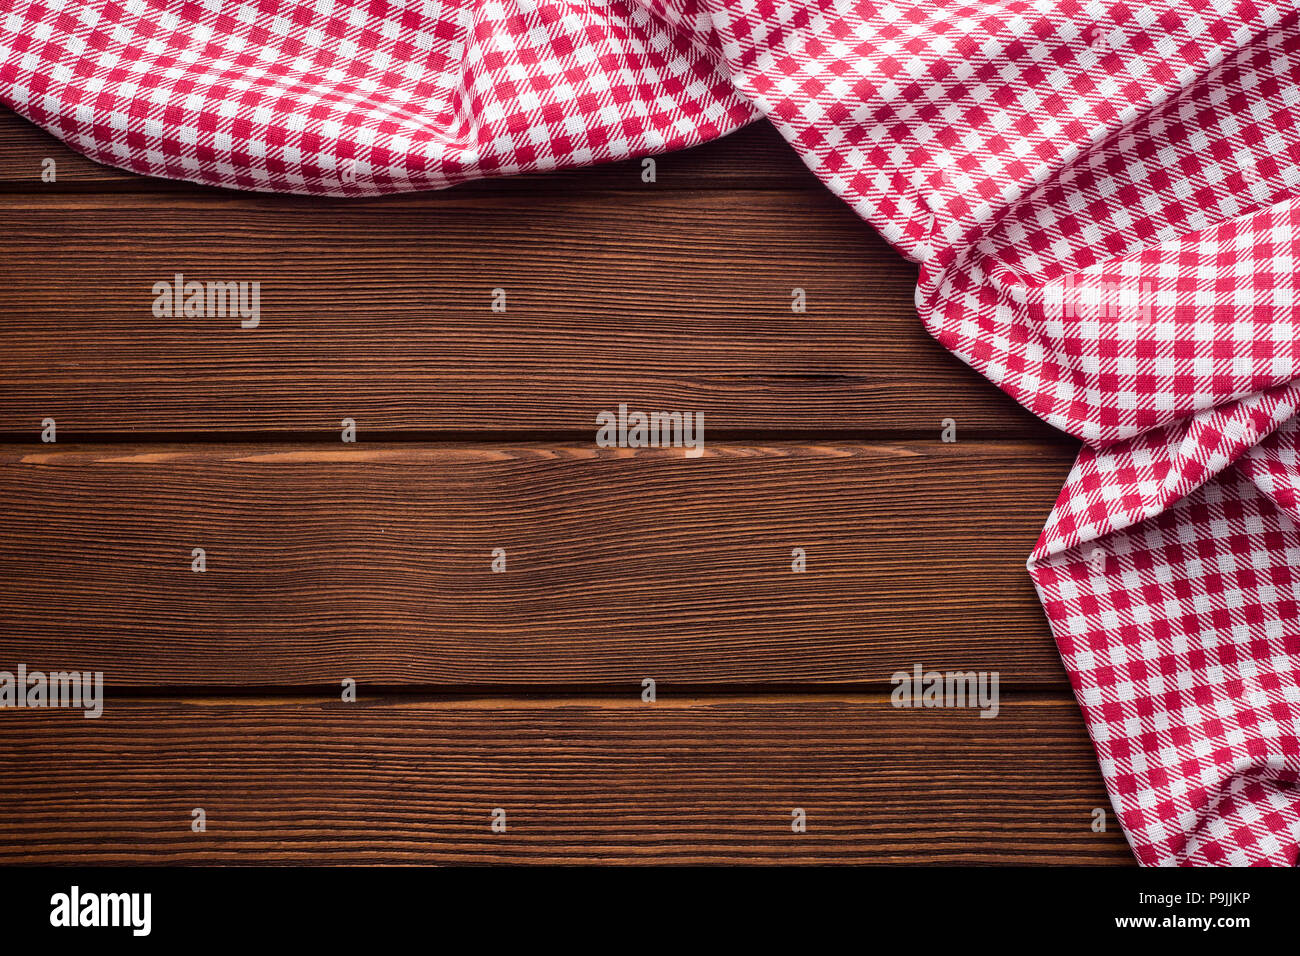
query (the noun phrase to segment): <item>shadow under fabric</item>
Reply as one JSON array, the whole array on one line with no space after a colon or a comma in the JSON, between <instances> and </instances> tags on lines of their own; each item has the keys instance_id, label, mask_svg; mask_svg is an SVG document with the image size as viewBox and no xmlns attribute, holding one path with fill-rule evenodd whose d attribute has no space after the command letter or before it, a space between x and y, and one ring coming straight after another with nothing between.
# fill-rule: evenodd
<instances>
[{"instance_id":1,"label":"shadow under fabric","mask_svg":"<svg viewBox=\"0 0 1300 956\"><path fill-rule=\"evenodd\" d=\"M970 3L929 0L622 0L615 2L428 0L11 0L0 15L0 100L92 158L137 172L243 189L349 196L446 187L471 178L581 165L693 146L766 116L817 176L921 270L916 299L920 319L937 340L1038 416L1086 442L1028 563L1090 731L1116 812L1142 864L1296 864L1300 837L1300 350L1295 277L1300 249L1300 18L1289 4L1195 0Z\"/></svg>"}]
</instances>

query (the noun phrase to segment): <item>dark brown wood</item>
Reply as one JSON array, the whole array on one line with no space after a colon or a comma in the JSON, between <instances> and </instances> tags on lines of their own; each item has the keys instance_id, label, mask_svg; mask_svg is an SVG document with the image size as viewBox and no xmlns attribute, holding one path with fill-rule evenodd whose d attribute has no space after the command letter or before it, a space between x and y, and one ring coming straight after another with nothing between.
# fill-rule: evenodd
<instances>
[{"instance_id":1,"label":"dark brown wood","mask_svg":"<svg viewBox=\"0 0 1300 956\"><path fill-rule=\"evenodd\" d=\"M50 669L100 669L113 684L295 685L350 677L386 684L554 684L656 680L686 682L879 682L918 661L929 667L997 669L1006 682L1064 684L1063 670L1023 564L1071 464L1069 451L1018 444L802 445L709 445L697 460L677 449L631 450L578 445L473 446L343 444L333 445L8 447L0 451L0 496L8 512L0 527L0 657ZM807 572L791 571L794 547L806 549ZM506 550L506 573L492 573L493 549ZM195 547L206 549L206 572L190 570Z\"/></svg>"},{"instance_id":2,"label":"dark brown wood","mask_svg":"<svg viewBox=\"0 0 1300 956\"><path fill-rule=\"evenodd\" d=\"M761 121L700 147L656 157L656 189L667 191L713 189L802 189L821 192L824 188L770 123ZM62 188L159 191L170 187L168 181L140 176L90 160L10 110L0 107L0 187L31 186L33 193L55 191ZM471 182L455 187L457 193L508 191L531 191L539 186L550 188L561 183L586 189L642 188L642 159L635 159L583 168ZM47 158L55 160L55 183L42 181L42 161Z\"/></svg>"},{"instance_id":3,"label":"dark brown wood","mask_svg":"<svg viewBox=\"0 0 1300 956\"><path fill-rule=\"evenodd\" d=\"M0 861L32 863L403 863L656 861L726 862L1124 863L1132 859L1109 807L1077 708L1066 702L1007 699L995 719L981 719L976 710L903 710L880 698L758 697L642 702L634 691L619 699L411 701L365 699L357 703L241 700L109 701L99 720L49 710L0 712ZM793 809L806 812L807 833L792 833ZM207 832L191 832L194 808L206 812ZM491 832L491 813L505 810L506 833ZM1091 831L1096 807L1107 814L1107 832Z\"/></svg>"},{"instance_id":4,"label":"dark brown wood","mask_svg":"<svg viewBox=\"0 0 1300 956\"><path fill-rule=\"evenodd\" d=\"M911 302L917 272L820 185L766 123L658 162L656 184L641 183L639 161L365 201L246 195L135 176L87 161L10 112L0 111L0 447L0 668L103 670L113 693L98 721L68 711L0 709L0 863L969 862L1131 863L1024 564L1077 449L930 341ZM915 665L1000 672L1002 713L891 708L888 677ZM704 413L706 452L596 450L595 414L618 407ZM154 317L152 285L179 272L192 279L261 281L262 322ZM361 682L358 704L331 696L345 677ZM336 440L342 418L358 421L360 444ZM43 418L58 420L59 444L39 443ZM938 442L941 419L957 419L958 443ZM491 289L507 289L508 312L490 312ZM507 810L508 833L489 830L492 808ZM640 702L644 677L658 680L659 701ZM791 833L792 808L808 812L808 833ZM791 572L793 547L807 549L807 573ZM207 811L208 832L190 831L193 808ZM806 290L807 313L790 311L793 288ZM57 182L40 181L44 157L56 159ZM190 570L192 548L206 549L207 571ZM490 571L495 547L506 549L507 572ZM1108 831L1092 832L1094 809L1107 811Z\"/></svg>"},{"instance_id":5,"label":"dark brown wood","mask_svg":"<svg viewBox=\"0 0 1300 956\"><path fill-rule=\"evenodd\" d=\"M372 430L590 430L599 410L618 407L701 411L712 430L907 432L937 437L942 419L953 417L968 435L1057 440L1052 431L933 342L918 321L911 298L916 271L829 193L703 193L687 199L646 191L610 198L555 185L532 196L433 194L362 202L255 196L12 196L0 198L0 231L7 270L24 280L0 285L0 431L35 434L43 418L54 417L66 433L333 430L345 416ZM153 315L154 284L178 273L191 279L260 281L261 320L257 329L241 329L238 318L160 318ZM795 287L806 290L807 314L790 310ZM490 311L495 288L506 290L506 314Z\"/></svg>"}]
</instances>

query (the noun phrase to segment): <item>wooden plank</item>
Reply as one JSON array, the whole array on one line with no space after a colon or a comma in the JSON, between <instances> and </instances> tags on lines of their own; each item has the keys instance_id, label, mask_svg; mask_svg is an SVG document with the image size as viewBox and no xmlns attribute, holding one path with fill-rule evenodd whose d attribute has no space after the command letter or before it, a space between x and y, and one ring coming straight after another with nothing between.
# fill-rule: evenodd
<instances>
[{"instance_id":1,"label":"wooden plank","mask_svg":"<svg viewBox=\"0 0 1300 956\"><path fill-rule=\"evenodd\" d=\"M1067 449L1007 443L709 445L693 460L680 449L599 449L591 445L351 445L340 443L287 446L7 447L0 449L0 496L8 510L0 532L0 657L48 669L103 670L111 684L301 685L352 678L378 684L564 685L574 683L881 681L911 665L999 670L1007 683L1042 682L1063 687L1064 673L1024 563L1072 461ZM191 570L193 548L206 549L206 572ZM795 547L806 549L807 572L791 570ZM496 548L506 551L505 573L491 570Z\"/></svg>"},{"instance_id":2,"label":"wooden plank","mask_svg":"<svg viewBox=\"0 0 1300 956\"><path fill-rule=\"evenodd\" d=\"M784 697L641 701L633 693L622 699L412 701L110 700L98 721L67 711L0 711L0 861L7 863L377 863L590 862L1131 863L1131 856L1110 810L1093 753L1073 701L1004 699L996 719L981 719L976 710L895 710L886 698ZM1091 832L1093 809L1105 808L1109 825L1104 833ZM506 833L493 833L489 825L494 808L505 810ZM808 832L792 833L792 809L804 809ZM191 832L193 809L206 812L207 832Z\"/></svg>"},{"instance_id":3,"label":"wooden plank","mask_svg":"<svg viewBox=\"0 0 1300 956\"><path fill-rule=\"evenodd\" d=\"M730 189L825 189L770 123L763 120L713 142L694 148L656 157L656 188L663 190ZM131 189L158 192L171 188L168 181L142 176L98 163L77 153L54 136L11 111L0 106L0 187L32 186L32 191L52 192L70 186L77 188ZM583 168L473 182L455 188L477 192L526 189L548 179L587 187L640 189L642 185L642 158ZM42 179L43 161L47 158L55 161L55 182L50 184Z\"/></svg>"},{"instance_id":4,"label":"wooden plank","mask_svg":"<svg viewBox=\"0 0 1300 956\"><path fill-rule=\"evenodd\" d=\"M214 193L204 197L74 196L0 199L0 253L17 281L0 285L0 431L33 435L45 417L54 417L66 433L335 430L344 416L376 431L590 430L601 409L629 407L702 412L714 432L834 429L842 435L901 431L937 437L943 418L954 417L968 436L1052 439L1058 435L928 338L911 304L916 272L837 199L824 193L703 193L688 201L647 191L610 202L556 183L532 196L420 196L346 202ZM178 273L196 280L260 281L260 325L242 330L239 318L156 318L153 285ZM807 314L791 312L794 288L806 290ZM490 311L495 288L506 290L506 314Z\"/></svg>"}]
</instances>

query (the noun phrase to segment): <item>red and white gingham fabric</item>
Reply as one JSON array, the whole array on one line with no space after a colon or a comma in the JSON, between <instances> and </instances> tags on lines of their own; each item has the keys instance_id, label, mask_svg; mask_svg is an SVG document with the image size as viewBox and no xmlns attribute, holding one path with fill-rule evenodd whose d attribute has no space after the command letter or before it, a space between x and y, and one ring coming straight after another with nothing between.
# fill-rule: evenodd
<instances>
[{"instance_id":1,"label":"red and white gingham fabric","mask_svg":"<svg viewBox=\"0 0 1300 956\"><path fill-rule=\"evenodd\" d=\"M921 269L916 301L923 323L940 342L1042 418L1086 443L1029 564L1093 738L1116 810L1140 862L1147 864L1296 864L1300 832L1300 336L1295 277L1300 248L1300 19L1292 4L1225 0L979 2L819 0L0 0L0 99L91 157L140 172L246 189L349 195L444 187L473 177L576 165L691 146L766 115L819 177Z\"/></svg>"}]
</instances>

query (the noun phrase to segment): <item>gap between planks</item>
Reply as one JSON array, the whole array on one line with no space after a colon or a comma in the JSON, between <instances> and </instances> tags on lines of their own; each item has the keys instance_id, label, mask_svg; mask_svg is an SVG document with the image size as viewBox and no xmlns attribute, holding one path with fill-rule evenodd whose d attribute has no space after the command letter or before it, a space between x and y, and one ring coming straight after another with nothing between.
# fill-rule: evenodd
<instances>
[{"instance_id":1,"label":"gap between planks","mask_svg":"<svg viewBox=\"0 0 1300 956\"><path fill-rule=\"evenodd\" d=\"M379 685L358 683L356 703L383 706L408 706L489 707L507 704L546 707L585 706L622 707L639 702L644 687L639 684L546 685L540 684L469 684L465 685L399 684ZM895 687L882 682L855 683L826 681L803 684L689 684L666 681L655 683L658 702L671 702L675 707L752 702L757 704L804 703L839 703L873 706L890 704ZM315 703L331 705L340 700L341 685L317 684L299 686L247 687L232 685L125 685L104 687L103 700L124 703L166 702L239 706L290 706ZM1056 683L998 683L999 703L1068 705L1076 701L1067 679Z\"/></svg>"},{"instance_id":2,"label":"gap between planks","mask_svg":"<svg viewBox=\"0 0 1300 956\"><path fill-rule=\"evenodd\" d=\"M29 431L0 431L0 453L6 446L23 447L34 445L91 447L103 445L166 446L203 445L276 445L340 443L341 428L322 428L314 430L176 431L83 431L59 426L57 443L40 443L40 428ZM592 444L596 428L587 429L495 429L476 430L398 429L364 429L355 445L412 445L417 444L467 446L575 445ZM708 430L709 444L756 445L832 445L837 444L886 445L934 443L938 429L833 429L810 427L806 429L740 428ZM1067 433L1057 431L1045 432L1042 438L1008 437L993 427L961 427L961 448L996 445L1021 446L1027 449L1057 448L1077 452L1082 442Z\"/></svg>"}]
</instances>

